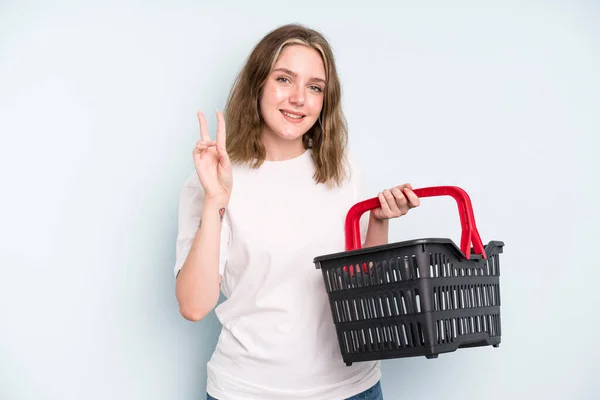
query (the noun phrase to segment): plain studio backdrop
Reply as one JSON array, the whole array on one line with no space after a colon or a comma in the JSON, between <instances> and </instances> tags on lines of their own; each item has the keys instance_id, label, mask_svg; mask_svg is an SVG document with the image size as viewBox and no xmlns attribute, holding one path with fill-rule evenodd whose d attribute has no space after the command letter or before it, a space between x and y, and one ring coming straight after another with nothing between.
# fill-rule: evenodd
<instances>
[{"instance_id":1,"label":"plain studio backdrop","mask_svg":"<svg viewBox=\"0 0 600 400\"><path fill-rule=\"evenodd\" d=\"M21 2L4 0L0 5L0 396L4 400L202 399L205 395L206 363L215 345L220 326L213 313L197 324L180 317L174 294L173 268L179 194L184 180L193 169L191 150L200 135L195 112L205 111L214 136L217 109L223 109L230 85L256 42L273 27L300 21L323 32L333 45L339 68L352 149L363 163L372 195L384 188L410 181L414 186L459 185L471 195L482 241L502 240L507 244L501 257L502 343L499 348L464 349L429 361L423 357L384 361L383 384L386 399L598 399L600 280L598 189L600 166L594 156L600 146L600 8L596 2L369 2L183 1ZM447 237L459 242L460 227L455 205L450 198L431 198L403 219L391 221L391 241L424 237Z\"/></svg>"}]
</instances>

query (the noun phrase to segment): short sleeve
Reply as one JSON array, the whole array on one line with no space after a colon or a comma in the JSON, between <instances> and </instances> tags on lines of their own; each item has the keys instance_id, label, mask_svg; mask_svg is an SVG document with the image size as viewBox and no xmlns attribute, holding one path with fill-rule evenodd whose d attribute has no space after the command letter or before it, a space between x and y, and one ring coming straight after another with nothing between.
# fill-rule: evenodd
<instances>
[{"instance_id":1,"label":"short sleeve","mask_svg":"<svg viewBox=\"0 0 600 400\"><path fill-rule=\"evenodd\" d=\"M368 196L367 188L361 163L355 155L351 153L349 153L347 158L349 167L350 177L350 181L353 188L354 199L354 203L358 203L373 196ZM361 243L365 243L368 226L369 218L369 212L365 212L360 218Z\"/></svg>"},{"instance_id":2,"label":"short sleeve","mask_svg":"<svg viewBox=\"0 0 600 400\"><path fill-rule=\"evenodd\" d=\"M186 179L181 192L178 213L178 229L176 241L176 257L174 269L174 275L176 276L183 265L189 253L200 223L203 210L204 191L195 172ZM230 238L230 228L225 217L221 229L220 245L219 268L219 274L223 276L228 254L228 249Z\"/></svg>"}]
</instances>

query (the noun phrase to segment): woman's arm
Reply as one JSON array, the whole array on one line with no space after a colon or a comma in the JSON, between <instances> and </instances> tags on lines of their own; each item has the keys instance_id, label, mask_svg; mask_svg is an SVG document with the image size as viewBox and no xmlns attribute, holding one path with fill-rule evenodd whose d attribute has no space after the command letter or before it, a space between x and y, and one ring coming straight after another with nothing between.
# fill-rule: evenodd
<instances>
[{"instance_id":1,"label":"woman's arm","mask_svg":"<svg viewBox=\"0 0 600 400\"><path fill-rule=\"evenodd\" d=\"M365 243L364 243L363 247L371 247L386 244L388 243L389 219L379 220L374 217L373 213L370 213Z\"/></svg>"},{"instance_id":2,"label":"woman's arm","mask_svg":"<svg viewBox=\"0 0 600 400\"><path fill-rule=\"evenodd\" d=\"M233 181L231 162L226 150L226 133L224 116L221 112L217 112L218 127L215 141L211 140L204 115L200 112L197 113L200 126L201 137L192 152L199 185L193 184L191 193L183 194L180 206L180 231L183 238L195 237L178 274L176 281L176 297L179 304L180 312L187 320L198 321L205 317L217 305L220 289L221 233L226 208L229 202Z\"/></svg>"},{"instance_id":3,"label":"woman's arm","mask_svg":"<svg viewBox=\"0 0 600 400\"><path fill-rule=\"evenodd\" d=\"M206 199L203 205L201 221L197 229L192 245L185 261L177 276L176 285L176 296L182 316L191 321L199 321L212 311L218 301L220 289L220 277L219 272L221 229L224 214L228 201L219 199Z\"/></svg>"}]
</instances>

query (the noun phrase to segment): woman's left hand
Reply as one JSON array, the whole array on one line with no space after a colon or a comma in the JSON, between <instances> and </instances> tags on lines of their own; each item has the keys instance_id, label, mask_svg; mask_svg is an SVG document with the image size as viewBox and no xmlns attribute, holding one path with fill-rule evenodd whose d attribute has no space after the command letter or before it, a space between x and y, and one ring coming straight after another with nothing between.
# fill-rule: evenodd
<instances>
[{"instance_id":1,"label":"woman's left hand","mask_svg":"<svg viewBox=\"0 0 600 400\"><path fill-rule=\"evenodd\" d=\"M378 196L381 206L371 211L372 216L378 220L382 220L396 218L406 214L412 208L420 206L420 198L414 193L410 184L402 184L391 189L387 189L379 193Z\"/></svg>"}]
</instances>

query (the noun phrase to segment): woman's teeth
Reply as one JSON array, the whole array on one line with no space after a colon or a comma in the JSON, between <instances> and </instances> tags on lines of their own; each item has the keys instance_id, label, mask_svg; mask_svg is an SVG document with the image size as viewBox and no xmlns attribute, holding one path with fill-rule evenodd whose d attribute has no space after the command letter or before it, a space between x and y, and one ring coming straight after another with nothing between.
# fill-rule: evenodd
<instances>
[{"instance_id":1,"label":"woman's teeth","mask_svg":"<svg viewBox=\"0 0 600 400\"><path fill-rule=\"evenodd\" d=\"M288 117L295 119L299 119L303 117L303 116L292 114L282 111L283 114Z\"/></svg>"}]
</instances>

